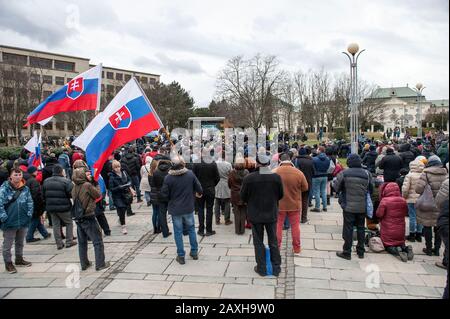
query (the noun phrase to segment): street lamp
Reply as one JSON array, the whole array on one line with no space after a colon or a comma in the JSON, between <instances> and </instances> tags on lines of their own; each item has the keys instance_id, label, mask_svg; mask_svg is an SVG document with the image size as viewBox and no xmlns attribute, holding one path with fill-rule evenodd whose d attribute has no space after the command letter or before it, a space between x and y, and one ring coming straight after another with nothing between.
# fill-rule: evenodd
<instances>
[{"instance_id":1,"label":"street lamp","mask_svg":"<svg viewBox=\"0 0 450 319\"><path fill-rule=\"evenodd\" d=\"M417 83L415 89L415 90L417 94L417 125L418 129L417 130L417 134L418 138L422 138L422 112L421 101L422 93L425 88L422 83Z\"/></svg>"},{"instance_id":2,"label":"street lamp","mask_svg":"<svg viewBox=\"0 0 450 319\"><path fill-rule=\"evenodd\" d=\"M358 96L357 71L357 63L359 55L366 50L359 51L359 45L356 43L351 43L347 49L348 53L346 52L341 52L349 58L350 64L350 87L351 91L350 110L350 125L351 147L351 153L358 154L358 150L359 142L358 138L359 134L359 125L358 120L359 116L358 112L359 112L357 104L358 100Z\"/></svg>"}]
</instances>

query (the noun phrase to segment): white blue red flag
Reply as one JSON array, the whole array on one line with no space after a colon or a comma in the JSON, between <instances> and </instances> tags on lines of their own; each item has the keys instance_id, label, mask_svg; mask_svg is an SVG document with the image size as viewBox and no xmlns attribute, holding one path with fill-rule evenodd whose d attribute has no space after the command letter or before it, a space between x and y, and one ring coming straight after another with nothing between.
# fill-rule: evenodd
<instances>
[{"instance_id":1,"label":"white blue red flag","mask_svg":"<svg viewBox=\"0 0 450 319\"><path fill-rule=\"evenodd\" d=\"M104 111L97 115L91 122L85 130L72 144L77 146L85 150L87 163L93 171L94 179L97 181L104 164L115 149L131 141L139 138L155 130L159 130L163 125L150 102L145 95L135 78L132 78L114 98Z\"/></svg>"},{"instance_id":2,"label":"white blue red flag","mask_svg":"<svg viewBox=\"0 0 450 319\"><path fill-rule=\"evenodd\" d=\"M33 136L24 147L24 148L30 152L30 155L28 161L28 165L30 166L34 166L39 169L43 167L42 163L41 150L41 135L38 136L37 132L35 130Z\"/></svg>"},{"instance_id":3,"label":"white blue red flag","mask_svg":"<svg viewBox=\"0 0 450 319\"><path fill-rule=\"evenodd\" d=\"M100 63L99 65L77 76L61 88L53 93L34 109L27 117L27 122L24 126L26 127L34 123L38 123L45 126L56 114L64 112L72 112L84 110L98 110L100 103L102 71L102 66Z\"/></svg>"}]
</instances>

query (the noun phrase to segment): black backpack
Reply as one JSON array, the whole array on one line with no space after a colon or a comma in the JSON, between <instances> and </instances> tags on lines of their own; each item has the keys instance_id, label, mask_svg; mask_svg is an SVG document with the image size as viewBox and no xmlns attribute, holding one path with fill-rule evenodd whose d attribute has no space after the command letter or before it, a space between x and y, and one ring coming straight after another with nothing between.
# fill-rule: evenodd
<instances>
[{"instance_id":1,"label":"black backpack","mask_svg":"<svg viewBox=\"0 0 450 319\"><path fill-rule=\"evenodd\" d=\"M83 207L81 202L79 198L78 197L81 190L81 186L77 196L74 199L74 204L72 205L71 212L71 216L72 220L76 221L81 221L85 214L85 208Z\"/></svg>"}]
</instances>

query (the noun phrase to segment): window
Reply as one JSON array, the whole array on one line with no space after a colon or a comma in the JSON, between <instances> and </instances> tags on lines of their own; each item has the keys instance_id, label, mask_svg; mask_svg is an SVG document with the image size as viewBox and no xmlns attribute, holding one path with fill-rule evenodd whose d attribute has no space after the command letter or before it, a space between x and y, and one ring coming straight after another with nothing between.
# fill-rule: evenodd
<instances>
[{"instance_id":1,"label":"window","mask_svg":"<svg viewBox=\"0 0 450 319\"><path fill-rule=\"evenodd\" d=\"M141 79L141 83L146 84L148 83L148 78L146 77L142 77Z\"/></svg>"},{"instance_id":2,"label":"window","mask_svg":"<svg viewBox=\"0 0 450 319\"><path fill-rule=\"evenodd\" d=\"M54 62L50 59L41 58L35 57L30 57L30 66L40 68L52 69L53 63Z\"/></svg>"},{"instance_id":3,"label":"window","mask_svg":"<svg viewBox=\"0 0 450 319\"><path fill-rule=\"evenodd\" d=\"M51 91L43 91L43 98L45 99L50 96L53 92Z\"/></svg>"},{"instance_id":4,"label":"window","mask_svg":"<svg viewBox=\"0 0 450 319\"><path fill-rule=\"evenodd\" d=\"M140 76L138 76L136 75L135 77L138 82L140 81Z\"/></svg>"},{"instance_id":5,"label":"window","mask_svg":"<svg viewBox=\"0 0 450 319\"><path fill-rule=\"evenodd\" d=\"M114 86L112 85L107 85L107 93L114 93Z\"/></svg>"},{"instance_id":6,"label":"window","mask_svg":"<svg viewBox=\"0 0 450 319\"><path fill-rule=\"evenodd\" d=\"M55 60L55 69L61 70L74 72L75 70L75 63L71 62Z\"/></svg>"},{"instance_id":7,"label":"window","mask_svg":"<svg viewBox=\"0 0 450 319\"><path fill-rule=\"evenodd\" d=\"M63 85L65 84L64 77L55 77L55 84L58 85Z\"/></svg>"},{"instance_id":8,"label":"window","mask_svg":"<svg viewBox=\"0 0 450 319\"><path fill-rule=\"evenodd\" d=\"M3 96L6 98L10 98L14 96L14 91L13 89L8 87L4 87L3 90Z\"/></svg>"},{"instance_id":9,"label":"window","mask_svg":"<svg viewBox=\"0 0 450 319\"><path fill-rule=\"evenodd\" d=\"M121 73L116 73L116 80L122 81L123 79L123 74Z\"/></svg>"},{"instance_id":10,"label":"window","mask_svg":"<svg viewBox=\"0 0 450 319\"><path fill-rule=\"evenodd\" d=\"M56 129L59 130L64 130L64 121L57 121L56 124Z\"/></svg>"},{"instance_id":11,"label":"window","mask_svg":"<svg viewBox=\"0 0 450 319\"><path fill-rule=\"evenodd\" d=\"M20 65L27 65L27 56L23 55L8 53L3 52L2 54L3 58L3 62L11 64Z\"/></svg>"},{"instance_id":12,"label":"window","mask_svg":"<svg viewBox=\"0 0 450 319\"><path fill-rule=\"evenodd\" d=\"M31 75L30 73L30 81L33 83L39 83L41 80L40 76L41 75L32 73Z\"/></svg>"},{"instance_id":13,"label":"window","mask_svg":"<svg viewBox=\"0 0 450 319\"><path fill-rule=\"evenodd\" d=\"M53 80L52 76L47 75L43 75L43 83L52 85L53 84Z\"/></svg>"},{"instance_id":14,"label":"window","mask_svg":"<svg viewBox=\"0 0 450 319\"><path fill-rule=\"evenodd\" d=\"M152 84L152 85L156 84L156 79L154 78L150 78L150 84Z\"/></svg>"},{"instance_id":15,"label":"window","mask_svg":"<svg viewBox=\"0 0 450 319\"><path fill-rule=\"evenodd\" d=\"M114 79L114 73L112 72L107 72L107 79Z\"/></svg>"},{"instance_id":16,"label":"window","mask_svg":"<svg viewBox=\"0 0 450 319\"><path fill-rule=\"evenodd\" d=\"M115 87L116 93L117 94L122 88L122 86L117 86Z\"/></svg>"},{"instance_id":17,"label":"window","mask_svg":"<svg viewBox=\"0 0 450 319\"><path fill-rule=\"evenodd\" d=\"M103 83L101 86L101 91L104 92L105 90L105 86Z\"/></svg>"},{"instance_id":18,"label":"window","mask_svg":"<svg viewBox=\"0 0 450 319\"><path fill-rule=\"evenodd\" d=\"M67 78L66 82L67 81L66 83L68 83L74 79L72 78Z\"/></svg>"},{"instance_id":19,"label":"window","mask_svg":"<svg viewBox=\"0 0 450 319\"><path fill-rule=\"evenodd\" d=\"M102 78L105 78L105 75L103 70L102 73Z\"/></svg>"},{"instance_id":20,"label":"window","mask_svg":"<svg viewBox=\"0 0 450 319\"><path fill-rule=\"evenodd\" d=\"M125 81L127 81L127 82L131 79L131 75L127 74L125 74Z\"/></svg>"}]
</instances>

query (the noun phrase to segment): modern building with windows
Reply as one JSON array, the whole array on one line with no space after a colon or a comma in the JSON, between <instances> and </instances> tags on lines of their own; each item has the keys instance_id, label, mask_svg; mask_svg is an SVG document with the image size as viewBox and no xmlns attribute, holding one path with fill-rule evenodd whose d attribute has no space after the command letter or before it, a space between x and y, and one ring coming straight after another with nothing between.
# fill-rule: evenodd
<instances>
[{"instance_id":1,"label":"modern building with windows","mask_svg":"<svg viewBox=\"0 0 450 319\"><path fill-rule=\"evenodd\" d=\"M11 90L8 87L8 71L15 67L26 73L23 78L29 81L30 93L33 98L33 102L37 103L33 108L59 88L67 83L79 74L95 66L96 65L90 64L90 59L86 58L20 48L0 45L0 65L6 78L0 88L0 93L7 97ZM160 81L160 75L149 73L115 68L103 66L101 107L104 108L124 85L128 81L133 77L137 79L143 87L152 86ZM50 123L45 126L48 135L57 136L68 136L78 129L74 127L75 124L56 116ZM8 113L12 106L2 102L1 109L2 114ZM29 130L22 130L23 136L27 136L30 134ZM15 77L15 74L10 74L11 79ZM16 132L9 132L12 137ZM0 102L8 100L6 99L0 99Z\"/></svg>"}]
</instances>

